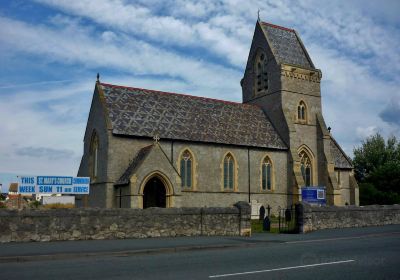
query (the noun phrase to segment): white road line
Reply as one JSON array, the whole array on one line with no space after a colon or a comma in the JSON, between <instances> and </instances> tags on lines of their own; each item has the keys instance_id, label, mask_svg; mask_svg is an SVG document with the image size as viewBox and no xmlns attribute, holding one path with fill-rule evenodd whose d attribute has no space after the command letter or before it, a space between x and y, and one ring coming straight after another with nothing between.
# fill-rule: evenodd
<instances>
[{"instance_id":1,"label":"white road line","mask_svg":"<svg viewBox=\"0 0 400 280\"><path fill-rule=\"evenodd\" d=\"M314 239L308 240L290 241L286 241L285 244L292 244L303 243L322 242L330 241L343 240L359 239L368 238L373 238L385 236L396 235L400 234L400 232L388 232L390 233L385 233L371 234L356 236L342 237L332 238Z\"/></svg>"},{"instance_id":2,"label":"white road line","mask_svg":"<svg viewBox=\"0 0 400 280\"><path fill-rule=\"evenodd\" d=\"M329 262L323 263L319 263L307 265L295 266L290 267L286 267L271 269L255 271L244 272L227 274L216 275L212 275L208 277L210 278L217 278L233 276L251 274L261 273L268 272L278 271L295 269L302 268L312 267L328 265L339 264L353 262L356 260L345 260L343 261Z\"/></svg>"}]
</instances>

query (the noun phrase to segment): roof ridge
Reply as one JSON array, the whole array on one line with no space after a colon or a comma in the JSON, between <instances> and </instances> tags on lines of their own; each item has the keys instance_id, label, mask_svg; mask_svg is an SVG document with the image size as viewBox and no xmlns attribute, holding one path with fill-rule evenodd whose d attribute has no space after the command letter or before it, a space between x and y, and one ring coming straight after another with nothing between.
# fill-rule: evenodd
<instances>
[{"instance_id":1,"label":"roof ridge","mask_svg":"<svg viewBox=\"0 0 400 280\"><path fill-rule=\"evenodd\" d=\"M344 156L348 162L352 165L353 165L352 160L343 150L334 137L331 134L331 139L334 144Z\"/></svg>"},{"instance_id":2,"label":"roof ridge","mask_svg":"<svg viewBox=\"0 0 400 280\"><path fill-rule=\"evenodd\" d=\"M148 155L149 151L154 147L154 143L146 146L139 149L139 150L135 155L130 161L127 168L125 170L115 184L116 185L122 185L127 184L129 183L129 179L132 174L136 169L137 167L141 165L144 160Z\"/></svg>"},{"instance_id":3,"label":"roof ridge","mask_svg":"<svg viewBox=\"0 0 400 280\"><path fill-rule=\"evenodd\" d=\"M281 29L287 31L292 32L296 32L294 31L296 30L285 27L281 26L266 22L261 22L261 24L271 26L269 27Z\"/></svg>"},{"instance_id":4,"label":"roof ridge","mask_svg":"<svg viewBox=\"0 0 400 280\"><path fill-rule=\"evenodd\" d=\"M108 86L118 88L123 88L135 90L140 90L154 93L165 94L175 95L184 96L189 98L206 100L219 102L234 105L238 105L252 107L261 107L255 104L250 104L224 100L213 98L197 96L182 93L170 92L155 90L148 89L135 87L124 86L111 84L105 83L100 83L100 85Z\"/></svg>"}]
</instances>

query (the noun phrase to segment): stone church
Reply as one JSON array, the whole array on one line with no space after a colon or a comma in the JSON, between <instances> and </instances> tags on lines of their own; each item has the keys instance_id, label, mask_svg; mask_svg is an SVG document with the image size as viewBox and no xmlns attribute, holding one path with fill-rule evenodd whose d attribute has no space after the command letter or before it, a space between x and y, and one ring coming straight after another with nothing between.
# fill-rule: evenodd
<instances>
[{"instance_id":1,"label":"stone church","mask_svg":"<svg viewBox=\"0 0 400 280\"><path fill-rule=\"evenodd\" d=\"M239 103L187 95L96 82L84 139L84 152L77 176L91 176L91 190L87 200L88 206L137 208L158 207L196 207L231 206L239 200L266 206L270 205L274 211L280 207L285 207L301 200L301 188L305 186L325 186L327 203L333 205L359 204L358 185L354 178L352 163L335 140L326 125L322 114L320 82L323 74L314 65L297 32L291 29L263 22L257 21L244 75L241 81L243 102Z\"/></svg>"}]
</instances>

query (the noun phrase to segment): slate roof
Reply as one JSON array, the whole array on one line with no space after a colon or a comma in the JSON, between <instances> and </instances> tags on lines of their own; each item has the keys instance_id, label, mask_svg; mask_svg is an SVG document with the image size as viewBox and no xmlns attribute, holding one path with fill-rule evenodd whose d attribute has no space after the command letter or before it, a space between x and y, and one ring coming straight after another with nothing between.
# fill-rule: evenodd
<instances>
[{"instance_id":1,"label":"slate roof","mask_svg":"<svg viewBox=\"0 0 400 280\"><path fill-rule=\"evenodd\" d=\"M113 133L119 135L152 137L158 135L161 139L172 139L227 144L280 149L288 149L260 107L254 105L230 102L207 98L135 88L100 83L104 96L105 104L112 128Z\"/></svg>"},{"instance_id":2,"label":"slate roof","mask_svg":"<svg viewBox=\"0 0 400 280\"><path fill-rule=\"evenodd\" d=\"M337 168L352 169L353 167L351 160L344 152L340 147L339 145L333 137L332 136L331 147L331 152L333 156L335 167Z\"/></svg>"},{"instance_id":3,"label":"slate roof","mask_svg":"<svg viewBox=\"0 0 400 280\"><path fill-rule=\"evenodd\" d=\"M131 177L147 156L153 147L155 145L149 145L139 150L137 154L133 159L126 170L125 171L115 184L116 185L124 185L129 184L129 182Z\"/></svg>"},{"instance_id":4,"label":"slate roof","mask_svg":"<svg viewBox=\"0 0 400 280\"><path fill-rule=\"evenodd\" d=\"M282 63L297 65L307 68L315 68L305 49L297 35L295 30L279 26L264 22L260 22L262 27L274 54L278 61Z\"/></svg>"}]
</instances>

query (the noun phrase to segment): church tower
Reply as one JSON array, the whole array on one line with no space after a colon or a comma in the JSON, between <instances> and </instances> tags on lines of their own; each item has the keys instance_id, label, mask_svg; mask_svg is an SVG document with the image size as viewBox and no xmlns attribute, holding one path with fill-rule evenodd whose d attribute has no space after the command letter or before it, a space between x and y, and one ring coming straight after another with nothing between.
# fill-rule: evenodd
<instances>
[{"instance_id":1,"label":"church tower","mask_svg":"<svg viewBox=\"0 0 400 280\"><path fill-rule=\"evenodd\" d=\"M257 21L245 72L241 83L243 95L243 103L258 104L274 125L276 129L289 148L288 159L288 200L289 204L301 200L301 186L326 186L327 201L330 204L341 204L341 197L335 173L335 167L333 158L331 154L331 145L332 139L322 116L320 83L322 75L321 71L315 67L298 34L295 30L263 22Z\"/></svg>"}]
</instances>

